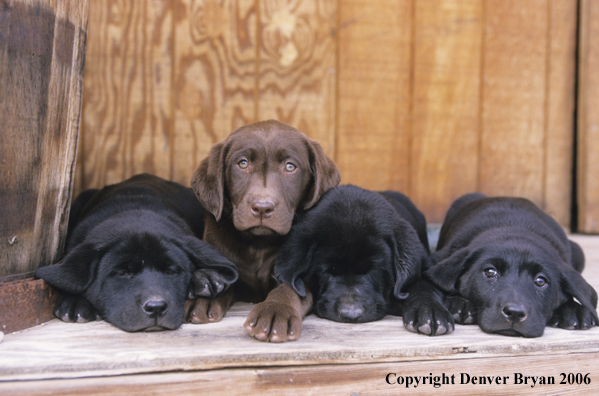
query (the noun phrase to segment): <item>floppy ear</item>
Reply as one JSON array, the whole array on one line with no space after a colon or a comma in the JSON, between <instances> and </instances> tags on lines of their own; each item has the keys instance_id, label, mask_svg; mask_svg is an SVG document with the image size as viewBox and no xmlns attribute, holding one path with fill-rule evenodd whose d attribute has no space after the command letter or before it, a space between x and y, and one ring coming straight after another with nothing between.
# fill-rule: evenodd
<instances>
[{"instance_id":1,"label":"floppy ear","mask_svg":"<svg viewBox=\"0 0 599 396\"><path fill-rule=\"evenodd\" d=\"M230 261L220 252L206 242L194 237L187 237L182 240L178 241L180 246L191 261L195 268L200 269L212 269L218 272L223 278L224 282L228 285L233 284L238 278L238 273L235 265Z\"/></svg>"},{"instance_id":2,"label":"floppy ear","mask_svg":"<svg viewBox=\"0 0 599 396\"><path fill-rule=\"evenodd\" d=\"M455 251L441 259L429 269L424 272L425 277L442 290L450 293L457 292L456 285L457 282L470 266L477 255L472 253L468 247L466 247ZM437 254L433 254L433 261L436 261L434 259ZM436 253L444 253L440 251Z\"/></svg>"},{"instance_id":3,"label":"floppy ear","mask_svg":"<svg viewBox=\"0 0 599 396\"><path fill-rule=\"evenodd\" d=\"M321 196L323 194L330 189L337 186L341 180L341 176L339 170L334 162L327 156L319 143L306 137L306 142L309 154L310 165L313 177L312 184L304 200L304 210L308 210L317 203Z\"/></svg>"},{"instance_id":4,"label":"floppy ear","mask_svg":"<svg viewBox=\"0 0 599 396\"><path fill-rule=\"evenodd\" d=\"M317 246L315 241L311 243L307 238L291 237L281 248L277 255L273 271L275 278L280 282L290 285L300 297L306 298L306 288L302 276L306 275L309 269L313 254Z\"/></svg>"},{"instance_id":5,"label":"floppy ear","mask_svg":"<svg viewBox=\"0 0 599 396\"><path fill-rule=\"evenodd\" d=\"M568 240L571 250L571 263L574 269L579 273L583 272L585 265L585 257L583 251L577 243L570 240Z\"/></svg>"},{"instance_id":6,"label":"floppy ear","mask_svg":"<svg viewBox=\"0 0 599 396\"><path fill-rule=\"evenodd\" d=\"M402 292L402 287L411 285L420 277L421 269L425 265L428 256L415 231L406 221L402 220L395 226L394 233L394 240L390 243L393 254L393 266L395 271L396 279L393 294L398 299L407 299L408 293Z\"/></svg>"},{"instance_id":7,"label":"floppy ear","mask_svg":"<svg viewBox=\"0 0 599 396\"><path fill-rule=\"evenodd\" d=\"M208 155L200 164L192 174L191 183L192 188L203 207L213 214L218 222L222 215L224 205L225 173L224 168L227 149L227 140L213 145Z\"/></svg>"},{"instance_id":8,"label":"floppy ear","mask_svg":"<svg viewBox=\"0 0 599 396\"><path fill-rule=\"evenodd\" d=\"M102 256L100 249L95 248L93 244L88 243L81 244L65 256L63 260L55 264L38 268L35 273L35 276L44 280L53 287L71 294L81 294L91 283L97 270L98 264Z\"/></svg>"},{"instance_id":9,"label":"floppy ear","mask_svg":"<svg viewBox=\"0 0 599 396\"><path fill-rule=\"evenodd\" d=\"M594 288L586 282L586 281L576 270L566 264L562 273L561 274L560 285L563 293L578 300L582 306L588 309L593 315L595 319L599 322L599 320L596 309L597 305L597 294Z\"/></svg>"}]
</instances>

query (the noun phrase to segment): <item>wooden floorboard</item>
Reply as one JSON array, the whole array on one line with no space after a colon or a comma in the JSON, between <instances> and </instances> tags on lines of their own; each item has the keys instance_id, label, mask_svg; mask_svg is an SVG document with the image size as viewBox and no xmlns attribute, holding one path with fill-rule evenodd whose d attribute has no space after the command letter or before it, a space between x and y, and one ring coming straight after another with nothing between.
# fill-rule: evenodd
<instances>
[{"instance_id":1,"label":"wooden floorboard","mask_svg":"<svg viewBox=\"0 0 599 396\"><path fill-rule=\"evenodd\" d=\"M208 325L184 325L176 331L154 333L126 333L102 321L83 324L67 324L56 319L42 325L6 335L0 344L0 394L91 394L120 393L127 394L175 391L185 394L201 389L221 392L226 394L259 392L266 395L282 390L304 394L368 394L372 391L399 393L405 386L387 384L385 378L388 373L396 373L398 377L455 374L458 383L435 388L431 385L410 386L410 393L451 391L463 394L488 393L503 394L515 392L529 394L541 392L571 394L599 391L599 327L584 331L571 331L549 328L541 338L528 339L485 334L476 326L457 326L453 335L428 337L411 333L404 329L401 318L389 316L380 321L363 324L343 324L324 320L311 315L306 318L299 341L282 344L268 344L255 341L246 335L242 325L252 305L236 303L222 322ZM599 291L599 237L577 235L572 238L581 244L587 258L587 266L583 275ZM552 376L559 383L561 373L588 374L590 384L530 386L514 383L516 372L526 376ZM477 376L509 376L509 384L486 386L459 383L461 373Z\"/></svg>"}]
</instances>

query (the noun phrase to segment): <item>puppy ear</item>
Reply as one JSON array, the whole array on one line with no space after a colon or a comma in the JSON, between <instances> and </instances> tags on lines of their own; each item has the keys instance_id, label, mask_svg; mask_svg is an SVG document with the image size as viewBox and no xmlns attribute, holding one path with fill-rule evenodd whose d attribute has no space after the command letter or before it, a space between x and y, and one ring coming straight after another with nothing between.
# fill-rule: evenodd
<instances>
[{"instance_id":1,"label":"puppy ear","mask_svg":"<svg viewBox=\"0 0 599 396\"><path fill-rule=\"evenodd\" d=\"M426 278L442 290L450 293L457 292L456 284L460 278L470 266L476 255L472 254L469 248L466 247L461 249L457 250L445 257L441 255L445 252L441 251L433 254L433 261L435 261L435 257L441 256L438 262L431 267L431 268L424 272Z\"/></svg>"},{"instance_id":2,"label":"puppy ear","mask_svg":"<svg viewBox=\"0 0 599 396\"><path fill-rule=\"evenodd\" d=\"M36 277L44 280L51 286L68 293L75 294L80 294L90 285L97 271L98 264L102 256L100 249L95 248L93 244L88 243L78 245L76 248L66 255L64 259L55 264L38 268L35 272Z\"/></svg>"},{"instance_id":3,"label":"puppy ear","mask_svg":"<svg viewBox=\"0 0 599 396\"><path fill-rule=\"evenodd\" d=\"M306 138L307 146L309 154L310 163L313 179L311 186L305 198L304 210L308 210L317 203L322 194L338 185L341 179L340 171L336 165L325 153L321 145L316 141Z\"/></svg>"},{"instance_id":4,"label":"puppy ear","mask_svg":"<svg viewBox=\"0 0 599 396\"><path fill-rule=\"evenodd\" d=\"M598 297L597 293L593 287L587 283L585 279L575 269L565 264L561 274L560 285L563 293L569 297L573 297L580 302L581 305L591 311L596 321L599 321L596 309Z\"/></svg>"},{"instance_id":5,"label":"puppy ear","mask_svg":"<svg viewBox=\"0 0 599 396\"><path fill-rule=\"evenodd\" d=\"M278 282L289 284L301 298L306 298L306 287L302 277L308 273L313 254L317 246L316 242L311 242L298 236L294 237L293 234L281 248L278 253L275 262L273 273Z\"/></svg>"},{"instance_id":6,"label":"puppy ear","mask_svg":"<svg viewBox=\"0 0 599 396\"><path fill-rule=\"evenodd\" d=\"M393 294L398 299L406 299L409 295L401 290L408 286L415 282L420 276L422 268L426 267L426 263L428 256L415 231L409 223L401 219L394 228L394 240L391 244L393 255L393 262L396 278Z\"/></svg>"},{"instance_id":7,"label":"puppy ear","mask_svg":"<svg viewBox=\"0 0 599 396\"><path fill-rule=\"evenodd\" d=\"M192 174L191 183L192 188L203 207L213 214L218 222L222 215L224 205L225 175L225 161L228 144L227 146L227 140L213 145L208 155L200 164Z\"/></svg>"},{"instance_id":8,"label":"puppy ear","mask_svg":"<svg viewBox=\"0 0 599 396\"><path fill-rule=\"evenodd\" d=\"M584 253L580 246L575 242L568 240L571 250L571 263L574 269L579 273L583 272L585 265L585 258Z\"/></svg>"},{"instance_id":9,"label":"puppy ear","mask_svg":"<svg viewBox=\"0 0 599 396\"><path fill-rule=\"evenodd\" d=\"M195 268L202 269L204 268L216 270L223 278L226 284L229 285L233 284L238 278L238 273L235 265L230 261L220 252L206 242L194 237L187 237L182 240L178 241L180 246L191 261Z\"/></svg>"}]
</instances>

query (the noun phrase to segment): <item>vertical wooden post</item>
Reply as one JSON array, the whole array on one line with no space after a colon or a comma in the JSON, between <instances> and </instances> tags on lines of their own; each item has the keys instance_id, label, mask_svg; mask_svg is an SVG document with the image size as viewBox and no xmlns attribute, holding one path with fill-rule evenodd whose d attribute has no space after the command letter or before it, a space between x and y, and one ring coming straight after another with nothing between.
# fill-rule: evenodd
<instances>
[{"instance_id":1,"label":"vertical wooden post","mask_svg":"<svg viewBox=\"0 0 599 396\"><path fill-rule=\"evenodd\" d=\"M88 0L0 0L0 226L0 277L33 271L40 266L52 264L62 255L71 196L79 128L88 13Z\"/></svg>"}]
</instances>

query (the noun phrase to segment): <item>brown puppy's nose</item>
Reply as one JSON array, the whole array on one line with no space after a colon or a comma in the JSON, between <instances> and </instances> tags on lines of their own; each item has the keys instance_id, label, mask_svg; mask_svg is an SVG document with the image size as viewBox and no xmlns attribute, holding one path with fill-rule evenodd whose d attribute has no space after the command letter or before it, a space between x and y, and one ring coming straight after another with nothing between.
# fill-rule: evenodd
<instances>
[{"instance_id":1,"label":"brown puppy's nose","mask_svg":"<svg viewBox=\"0 0 599 396\"><path fill-rule=\"evenodd\" d=\"M254 200L251 204L251 210L252 214L256 217L260 217L265 218L270 216L274 210L275 206L273 202L266 200Z\"/></svg>"}]
</instances>

